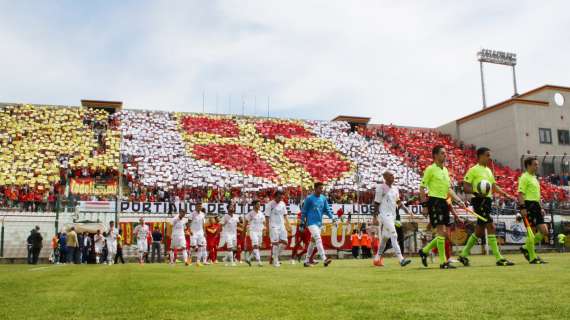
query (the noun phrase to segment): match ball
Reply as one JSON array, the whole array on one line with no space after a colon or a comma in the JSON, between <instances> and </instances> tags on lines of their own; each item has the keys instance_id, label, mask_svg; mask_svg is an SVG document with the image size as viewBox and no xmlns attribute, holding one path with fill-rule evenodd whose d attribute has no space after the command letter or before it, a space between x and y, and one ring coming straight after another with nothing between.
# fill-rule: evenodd
<instances>
[{"instance_id":1,"label":"match ball","mask_svg":"<svg viewBox=\"0 0 570 320\"><path fill-rule=\"evenodd\" d=\"M492 187L490 182L486 180L481 180L477 186L477 193L478 193L484 196L488 196L491 192Z\"/></svg>"},{"instance_id":2,"label":"match ball","mask_svg":"<svg viewBox=\"0 0 570 320\"><path fill-rule=\"evenodd\" d=\"M375 256L373 260L373 265L378 267L383 266L383 262L381 257L377 256Z\"/></svg>"}]
</instances>

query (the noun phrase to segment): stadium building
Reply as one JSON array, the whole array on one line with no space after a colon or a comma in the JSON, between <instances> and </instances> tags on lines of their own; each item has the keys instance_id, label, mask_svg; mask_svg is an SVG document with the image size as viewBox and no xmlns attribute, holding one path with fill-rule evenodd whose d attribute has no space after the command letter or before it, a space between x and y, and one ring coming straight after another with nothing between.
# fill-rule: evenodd
<instances>
[{"instance_id":1,"label":"stadium building","mask_svg":"<svg viewBox=\"0 0 570 320\"><path fill-rule=\"evenodd\" d=\"M451 135L454 139L478 146L487 146L493 150L494 156L499 162L512 168L520 168L524 157L533 155L538 157L541 164L540 173L544 176L569 172L570 154L570 87L566 87L551 85L544 85L507 100L447 123L437 128L440 132Z\"/></svg>"}]
</instances>

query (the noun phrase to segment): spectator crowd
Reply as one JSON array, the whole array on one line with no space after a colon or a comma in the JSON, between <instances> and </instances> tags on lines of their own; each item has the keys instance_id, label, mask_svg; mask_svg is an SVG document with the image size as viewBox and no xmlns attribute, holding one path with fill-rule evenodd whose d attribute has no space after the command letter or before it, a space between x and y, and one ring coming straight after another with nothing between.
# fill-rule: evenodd
<instances>
[{"instance_id":1,"label":"spectator crowd","mask_svg":"<svg viewBox=\"0 0 570 320\"><path fill-rule=\"evenodd\" d=\"M51 211L84 200L115 200L120 187L122 200L153 202L197 201L220 202L231 200L249 203L254 199L267 199L278 189L284 190L288 202L299 203L315 181L325 182L332 203L371 203L375 186L386 169L395 173L397 185L411 202L415 198L422 170L431 163L431 146L442 143L448 151L448 166L457 191L461 193L460 183L466 170L475 161L474 146L466 145L434 130L398 127L390 125L360 127L354 132L348 123L340 121L304 121L233 116L123 110L112 115L100 109L15 105L0 108L0 208L32 212ZM566 200L566 192L558 186L568 184L568 173L540 178L544 199ZM499 185L514 195L519 171L494 163L493 168ZM121 170L123 185L102 192L98 185L117 184ZM74 183L87 187L74 188Z\"/></svg>"}]
</instances>

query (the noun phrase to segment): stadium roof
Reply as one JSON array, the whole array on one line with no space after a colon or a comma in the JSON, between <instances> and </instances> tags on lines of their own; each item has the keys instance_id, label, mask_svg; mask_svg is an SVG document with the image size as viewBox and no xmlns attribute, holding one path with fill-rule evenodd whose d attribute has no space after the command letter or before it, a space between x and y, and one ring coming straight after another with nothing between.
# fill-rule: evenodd
<instances>
[{"instance_id":1,"label":"stadium roof","mask_svg":"<svg viewBox=\"0 0 570 320\"><path fill-rule=\"evenodd\" d=\"M364 124L364 125L368 124L371 118L367 117L350 116L340 115L331 120L334 121L345 121L351 123Z\"/></svg>"},{"instance_id":2,"label":"stadium roof","mask_svg":"<svg viewBox=\"0 0 570 320\"><path fill-rule=\"evenodd\" d=\"M544 85L521 94L512 98L496 104L481 110L462 117L456 120L457 123L464 123L471 120L493 112L500 110L516 103L530 105L546 107L550 104L546 101L524 99L527 97L538 92L549 89L561 91L565 91L570 92L570 87L557 86L553 85Z\"/></svg>"},{"instance_id":3,"label":"stadium roof","mask_svg":"<svg viewBox=\"0 0 570 320\"><path fill-rule=\"evenodd\" d=\"M84 107L104 107L108 108L121 109L123 104L121 101L114 101L94 100L90 100L82 99L80 104Z\"/></svg>"}]
</instances>

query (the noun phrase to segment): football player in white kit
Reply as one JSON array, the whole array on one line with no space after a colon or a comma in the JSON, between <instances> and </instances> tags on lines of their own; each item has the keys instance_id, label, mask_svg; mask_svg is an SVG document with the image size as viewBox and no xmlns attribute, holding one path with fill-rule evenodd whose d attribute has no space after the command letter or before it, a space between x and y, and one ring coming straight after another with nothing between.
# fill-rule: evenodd
<instances>
[{"instance_id":1,"label":"football player in white kit","mask_svg":"<svg viewBox=\"0 0 570 320\"><path fill-rule=\"evenodd\" d=\"M185 227L189 220L185 217L186 213L184 210L180 210L180 212L171 220L172 228L171 240L170 253L170 264L174 264L174 258L180 250L182 251L183 259L185 265L189 265L188 258L188 253L186 249Z\"/></svg>"},{"instance_id":2,"label":"football player in white kit","mask_svg":"<svg viewBox=\"0 0 570 320\"><path fill-rule=\"evenodd\" d=\"M97 230L97 232L94 237L94 243L96 258L96 263L99 264L100 262L100 257L103 251L104 243L104 237L101 232L101 230Z\"/></svg>"},{"instance_id":3,"label":"football player in white kit","mask_svg":"<svg viewBox=\"0 0 570 320\"><path fill-rule=\"evenodd\" d=\"M206 242L205 235L205 213L201 203L197 203L195 211L190 214L189 220L191 221L190 225L191 235L191 242L190 240L191 249L196 251L197 266L202 266L202 264L207 264ZM192 250L189 253L190 265L192 260Z\"/></svg>"},{"instance_id":4,"label":"football player in white kit","mask_svg":"<svg viewBox=\"0 0 570 320\"><path fill-rule=\"evenodd\" d=\"M137 240L137 245L139 257L139 263L142 264L144 263L144 256L148 251L148 243L147 238L150 233L150 229L148 225L144 224L144 219L142 216L139 220L139 226L138 224L133 233Z\"/></svg>"},{"instance_id":5,"label":"football player in white kit","mask_svg":"<svg viewBox=\"0 0 570 320\"><path fill-rule=\"evenodd\" d=\"M248 213L245 217L245 227L249 234L249 236L253 248L251 252L247 252L246 263L251 267L251 254L254 255L258 265L260 268L262 265L259 250L262 244L263 238L263 231L265 228L265 218L264 214L260 210L260 202L257 200L252 201L253 210Z\"/></svg>"},{"instance_id":6,"label":"football player in white kit","mask_svg":"<svg viewBox=\"0 0 570 320\"><path fill-rule=\"evenodd\" d=\"M230 202L227 206L228 213L223 216L220 223L222 226L221 239L221 243L225 243L228 251L224 260L227 266L228 261L232 266L236 266L234 259L234 255L237 248L237 226L239 222L239 217L235 213L235 204Z\"/></svg>"},{"instance_id":7,"label":"football player in white kit","mask_svg":"<svg viewBox=\"0 0 570 320\"><path fill-rule=\"evenodd\" d=\"M114 258L117 252L117 242L118 230L114 225L114 221L110 221L109 224L109 230L108 230L106 239L107 241L108 254L107 257L107 262L109 265L113 264Z\"/></svg>"},{"instance_id":8,"label":"football player in white kit","mask_svg":"<svg viewBox=\"0 0 570 320\"><path fill-rule=\"evenodd\" d=\"M401 249L398 242L397 233L395 225L396 209L397 211L400 204L399 191L397 187L393 185L394 181L394 174L388 170L383 173L384 183L377 186L374 201L379 210L379 221L381 226L379 231L380 239L380 245L374 259L379 259L383 266L383 255L388 239L391 239L392 246L399 261L401 266L403 267L409 264L411 260L404 258L401 252Z\"/></svg>"},{"instance_id":9,"label":"football player in white kit","mask_svg":"<svg viewBox=\"0 0 570 320\"><path fill-rule=\"evenodd\" d=\"M272 247L273 264L276 268L280 266L279 257L282 251L288 244L288 232L291 232L291 228L287 216L287 210L286 205L282 199L283 191L277 191L274 196L274 200L270 201L266 206L266 219L269 226L269 235ZM291 259L292 263L294 263L294 259Z\"/></svg>"}]
</instances>

